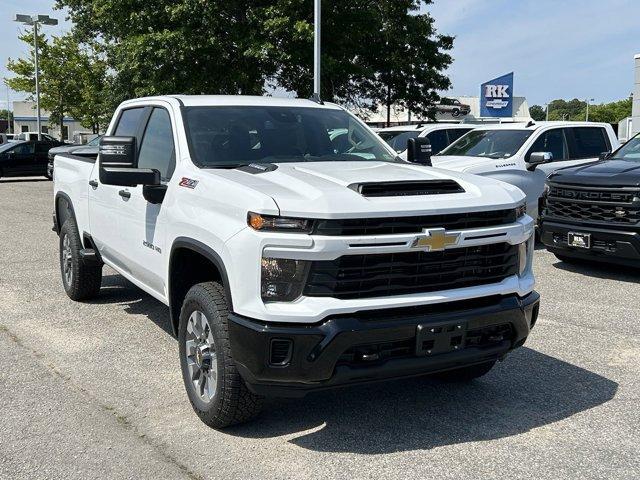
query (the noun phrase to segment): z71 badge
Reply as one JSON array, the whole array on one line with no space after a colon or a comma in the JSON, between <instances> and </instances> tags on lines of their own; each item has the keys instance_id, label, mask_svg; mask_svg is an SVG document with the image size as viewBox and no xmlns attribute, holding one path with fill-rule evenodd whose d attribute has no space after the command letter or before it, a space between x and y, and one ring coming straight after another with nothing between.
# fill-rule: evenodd
<instances>
[{"instance_id":1,"label":"z71 badge","mask_svg":"<svg viewBox=\"0 0 640 480\"><path fill-rule=\"evenodd\" d=\"M193 189L195 189L199 181L184 177L183 177L179 184L179 186L188 188Z\"/></svg>"}]
</instances>

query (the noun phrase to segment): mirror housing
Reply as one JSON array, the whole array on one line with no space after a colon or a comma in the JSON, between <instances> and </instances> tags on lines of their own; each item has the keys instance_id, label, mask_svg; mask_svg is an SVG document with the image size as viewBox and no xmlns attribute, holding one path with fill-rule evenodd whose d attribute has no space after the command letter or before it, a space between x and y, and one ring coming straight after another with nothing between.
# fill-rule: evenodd
<instances>
[{"instance_id":1,"label":"mirror housing","mask_svg":"<svg viewBox=\"0 0 640 480\"><path fill-rule=\"evenodd\" d=\"M99 174L100 182L107 185L124 186L133 187L139 185L161 185L161 176L159 171L155 169L141 169L137 168L138 161L136 139L135 137L115 136L105 136L100 140L99 155Z\"/></svg>"},{"instance_id":2,"label":"mirror housing","mask_svg":"<svg viewBox=\"0 0 640 480\"><path fill-rule=\"evenodd\" d=\"M601 152L599 156L599 160L604 160L608 159L612 152L610 151L604 151L606 152Z\"/></svg>"},{"instance_id":3,"label":"mirror housing","mask_svg":"<svg viewBox=\"0 0 640 480\"><path fill-rule=\"evenodd\" d=\"M553 160L553 154L550 152L532 152L529 159L527 162L527 170L534 171L538 165L546 164Z\"/></svg>"},{"instance_id":4,"label":"mirror housing","mask_svg":"<svg viewBox=\"0 0 640 480\"><path fill-rule=\"evenodd\" d=\"M407 143L407 160L411 163L415 163L430 166L432 165L431 157L432 151L431 145L429 139L425 137L410 138Z\"/></svg>"}]
</instances>

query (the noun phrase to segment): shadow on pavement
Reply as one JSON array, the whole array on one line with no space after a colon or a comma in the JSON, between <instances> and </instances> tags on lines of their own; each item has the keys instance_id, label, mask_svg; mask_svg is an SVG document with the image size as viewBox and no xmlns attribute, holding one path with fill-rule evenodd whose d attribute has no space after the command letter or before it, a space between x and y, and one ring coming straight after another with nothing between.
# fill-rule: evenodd
<instances>
[{"instance_id":1,"label":"shadow on pavement","mask_svg":"<svg viewBox=\"0 0 640 480\"><path fill-rule=\"evenodd\" d=\"M310 450L326 452L346 452L366 454L379 454L412 450L432 449L439 446L495 439L516 435L553 423L602 404L614 397L618 384L584 369L527 348L521 348L485 377L467 384L443 384L427 378L382 383L314 394L299 400L272 400L267 403L263 415L255 422L224 431L229 434L251 438L262 438L302 433L290 442Z\"/></svg>"},{"instance_id":2,"label":"shadow on pavement","mask_svg":"<svg viewBox=\"0 0 640 480\"><path fill-rule=\"evenodd\" d=\"M291 443L310 450L325 452L344 452L375 454L428 449L446 445L503 438L515 435L562 420L605 403L614 397L618 387L617 383L580 367L525 347L515 351L486 376L467 384L442 383L425 377L360 386L311 394L302 399L268 399L262 416L253 422L224 430L226 434L249 438L265 438L298 434ZM127 313L145 315L172 337L168 308L117 274L104 275L101 295L93 303L121 303Z\"/></svg>"},{"instance_id":3,"label":"shadow on pavement","mask_svg":"<svg viewBox=\"0 0 640 480\"><path fill-rule=\"evenodd\" d=\"M604 279L613 280L630 283L640 283L640 269L625 266L602 263L598 263L591 261L572 260L571 262L562 261L558 259L553 265L557 269L573 273L576 273L592 277Z\"/></svg>"},{"instance_id":4,"label":"shadow on pavement","mask_svg":"<svg viewBox=\"0 0 640 480\"><path fill-rule=\"evenodd\" d=\"M102 288L98 297L87 302L91 304L124 304L125 313L145 315L166 333L173 337L172 327L170 321L170 315L168 307L160 302L137 287L119 274L105 274L102 279Z\"/></svg>"}]
</instances>

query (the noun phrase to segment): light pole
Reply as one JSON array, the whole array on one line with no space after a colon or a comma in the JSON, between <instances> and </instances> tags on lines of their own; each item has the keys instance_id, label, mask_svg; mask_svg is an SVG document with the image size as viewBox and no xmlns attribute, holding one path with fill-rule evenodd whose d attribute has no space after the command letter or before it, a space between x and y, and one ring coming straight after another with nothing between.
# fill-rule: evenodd
<instances>
[{"instance_id":1,"label":"light pole","mask_svg":"<svg viewBox=\"0 0 640 480\"><path fill-rule=\"evenodd\" d=\"M321 0L314 0L314 97L320 102L321 83L320 79L321 71Z\"/></svg>"},{"instance_id":2,"label":"light pole","mask_svg":"<svg viewBox=\"0 0 640 480\"><path fill-rule=\"evenodd\" d=\"M586 117L585 121L588 122L589 120L589 110L590 102L592 102L595 100L592 98L590 99L586 99Z\"/></svg>"},{"instance_id":3,"label":"light pole","mask_svg":"<svg viewBox=\"0 0 640 480\"><path fill-rule=\"evenodd\" d=\"M10 107L9 86L6 78L5 77L4 81L6 88L6 94L7 102L6 100L7 118L7 123L8 133L11 134L12 132L12 127L10 117Z\"/></svg>"},{"instance_id":4,"label":"light pole","mask_svg":"<svg viewBox=\"0 0 640 480\"><path fill-rule=\"evenodd\" d=\"M549 120L549 103L547 103L546 105L545 103L546 116L545 121L548 122Z\"/></svg>"},{"instance_id":5,"label":"light pole","mask_svg":"<svg viewBox=\"0 0 640 480\"><path fill-rule=\"evenodd\" d=\"M58 25L58 20L50 17L47 15L30 15L16 14L14 21L33 26L34 30L34 59L35 81L36 97L37 129L38 139L41 140L41 124L40 101L39 76L38 53L38 25Z\"/></svg>"}]
</instances>

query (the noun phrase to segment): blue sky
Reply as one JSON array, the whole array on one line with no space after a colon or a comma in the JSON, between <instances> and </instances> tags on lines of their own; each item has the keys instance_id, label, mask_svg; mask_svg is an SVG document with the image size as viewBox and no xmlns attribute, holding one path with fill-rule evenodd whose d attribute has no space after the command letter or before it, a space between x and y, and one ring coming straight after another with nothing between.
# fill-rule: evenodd
<instances>
[{"instance_id":1,"label":"blue sky","mask_svg":"<svg viewBox=\"0 0 640 480\"><path fill-rule=\"evenodd\" d=\"M514 89L516 94L526 96L530 104L542 104L554 98L594 98L596 104L628 97L633 87L633 56L640 52L640 0L435 0L433 5L427 7L435 19L439 32L456 36L453 53L454 61L448 72L454 84L450 94L478 96L480 83L511 71L515 72ZM64 23L64 12L52 10L53 0L0 0L3 7L0 11L0 78L7 76L6 63L8 58L18 56L27 50L16 38L21 27L12 21L14 13L32 13L49 14L61 20L60 27L46 27L49 33L59 33L70 27ZM0 109L6 105L6 88L0 88ZM11 100L23 98L24 94L10 92Z\"/></svg>"}]
</instances>

